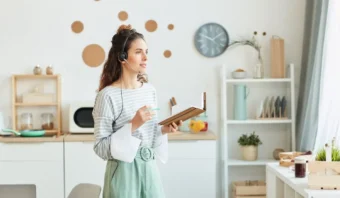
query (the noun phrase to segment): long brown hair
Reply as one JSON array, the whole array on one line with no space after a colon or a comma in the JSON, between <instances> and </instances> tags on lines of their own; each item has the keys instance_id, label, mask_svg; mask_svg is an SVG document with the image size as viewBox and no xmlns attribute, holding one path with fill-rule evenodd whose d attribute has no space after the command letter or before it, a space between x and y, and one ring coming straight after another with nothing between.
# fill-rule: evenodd
<instances>
[{"instance_id":1,"label":"long brown hair","mask_svg":"<svg viewBox=\"0 0 340 198\"><path fill-rule=\"evenodd\" d=\"M99 90L97 91L100 91L107 86L110 85L120 79L120 78L122 74L122 67L121 63L118 58L119 54L123 52L127 53L133 41L140 38L144 40L144 36L140 33L139 33L134 29L131 28L131 25L121 25L118 29L116 33L113 37L111 42L112 44L111 48L109 51L108 58L105 63L103 69L100 80ZM138 74L137 79L142 82L147 82L147 75L145 74ZM126 43L124 49L122 49L125 41L126 39Z\"/></svg>"}]
</instances>

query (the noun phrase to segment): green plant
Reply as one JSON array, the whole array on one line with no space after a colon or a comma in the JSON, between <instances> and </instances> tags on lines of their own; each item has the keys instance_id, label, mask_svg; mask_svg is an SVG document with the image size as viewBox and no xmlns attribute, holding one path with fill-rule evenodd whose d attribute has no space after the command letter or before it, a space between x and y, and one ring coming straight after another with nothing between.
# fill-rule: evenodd
<instances>
[{"instance_id":1,"label":"green plant","mask_svg":"<svg viewBox=\"0 0 340 198\"><path fill-rule=\"evenodd\" d=\"M257 41L255 36L254 36L250 39L239 40L231 42L231 44L227 47L230 48L234 46L241 45L247 45L253 47L258 53L258 58L262 60L261 53L261 47L258 41Z\"/></svg>"},{"instance_id":2,"label":"green plant","mask_svg":"<svg viewBox=\"0 0 340 198\"><path fill-rule=\"evenodd\" d=\"M317 152L315 160L318 161L326 161L326 153L325 148L323 148L321 149ZM340 149L338 148L333 147L332 150L331 157L332 159L330 160L335 161L340 161Z\"/></svg>"},{"instance_id":3,"label":"green plant","mask_svg":"<svg viewBox=\"0 0 340 198\"><path fill-rule=\"evenodd\" d=\"M262 141L260 140L259 136L255 134L255 131L252 132L254 133L248 134L250 135L244 134L238 139L238 143L242 146L257 146L262 144Z\"/></svg>"}]
</instances>

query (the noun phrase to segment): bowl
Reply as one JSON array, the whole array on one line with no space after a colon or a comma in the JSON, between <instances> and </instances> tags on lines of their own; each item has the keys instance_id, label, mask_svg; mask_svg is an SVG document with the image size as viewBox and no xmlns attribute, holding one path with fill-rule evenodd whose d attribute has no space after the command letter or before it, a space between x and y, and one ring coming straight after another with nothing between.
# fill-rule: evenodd
<instances>
[{"instance_id":1,"label":"bowl","mask_svg":"<svg viewBox=\"0 0 340 198\"><path fill-rule=\"evenodd\" d=\"M246 78L247 74L247 72L243 71L235 71L233 72L232 73L232 77L235 79L242 79Z\"/></svg>"}]
</instances>

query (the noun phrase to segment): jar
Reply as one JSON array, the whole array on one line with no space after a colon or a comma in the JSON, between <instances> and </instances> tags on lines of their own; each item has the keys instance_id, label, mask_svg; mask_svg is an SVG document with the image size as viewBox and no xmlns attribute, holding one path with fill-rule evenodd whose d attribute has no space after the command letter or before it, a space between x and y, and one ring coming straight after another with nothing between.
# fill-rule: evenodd
<instances>
[{"instance_id":1,"label":"jar","mask_svg":"<svg viewBox=\"0 0 340 198\"><path fill-rule=\"evenodd\" d=\"M204 114L206 113L199 115L196 120L200 120L204 122L204 126L205 125L203 129L201 129L201 132L206 132L208 129L208 125L207 116Z\"/></svg>"},{"instance_id":2,"label":"jar","mask_svg":"<svg viewBox=\"0 0 340 198\"><path fill-rule=\"evenodd\" d=\"M22 115L21 113L20 124L20 130L29 130L33 129L33 117L31 113L23 113Z\"/></svg>"},{"instance_id":3,"label":"jar","mask_svg":"<svg viewBox=\"0 0 340 198\"><path fill-rule=\"evenodd\" d=\"M306 166L307 162L306 159L297 157L294 159L295 169L295 177L298 178L304 178L306 175Z\"/></svg>"},{"instance_id":4,"label":"jar","mask_svg":"<svg viewBox=\"0 0 340 198\"><path fill-rule=\"evenodd\" d=\"M41 75L42 71L39 65L36 65L34 68L33 73L36 75Z\"/></svg>"},{"instance_id":5,"label":"jar","mask_svg":"<svg viewBox=\"0 0 340 198\"><path fill-rule=\"evenodd\" d=\"M50 65L48 65L46 69L46 74L49 75L53 75L53 67Z\"/></svg>"},{"instance_id":6,"label":"jar","mask_svg":"<svg viewBox=\"0 0 340 198\"><path fill-rule=\"evenodd\" d=\"M54 117L52 113L44 113L40 115L42 116L41 117L42 121L41 119L42 123L41 121L42 125L42 129L46 130L50 130L54 129Z\"/></svg>"}]
</instances>

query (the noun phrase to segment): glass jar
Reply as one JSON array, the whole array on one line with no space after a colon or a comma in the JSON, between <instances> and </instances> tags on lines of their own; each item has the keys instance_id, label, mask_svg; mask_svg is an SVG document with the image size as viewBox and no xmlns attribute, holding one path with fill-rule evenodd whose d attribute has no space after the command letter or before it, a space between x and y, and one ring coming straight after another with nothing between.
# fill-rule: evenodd
<instances>
[{"instance_id":1,"label":"glass jar","mask_svg":"<svg viewBox=\"0 0 340 198\"><path fill-rule=\"evenodd\" d=\"M41 119L42 119L41 121L42 125L42 129L46 130L50 130L54 129L54 117L52 113L45 113L41 114Z\"/></svg>"},{"instance_id":2,"label":"glass jar","mask_svg":"<svg viewBox=\"0 0 340 198\"><path fill-rule=\"evenodd\" d=\"M22 113L20 119L20 130L29 130L33 129L33 117L31 113Z\"/></svg>"},{"instance_id":3,"label":"glass jar","mask_svg":"<svg viewBox=\"0 0 340 198\"><path fill-rule=\"evenodd\" d=\"M306 159L297 157L294 159L295 169L295 177L298 178L304 178L306 175L306 163L307 163Z\"/></svg>"}]
</instances>

